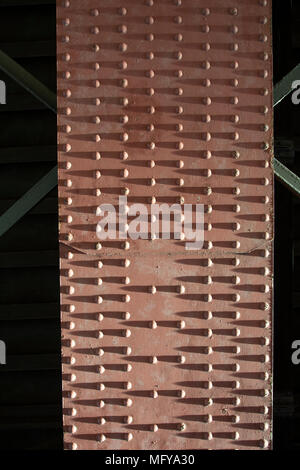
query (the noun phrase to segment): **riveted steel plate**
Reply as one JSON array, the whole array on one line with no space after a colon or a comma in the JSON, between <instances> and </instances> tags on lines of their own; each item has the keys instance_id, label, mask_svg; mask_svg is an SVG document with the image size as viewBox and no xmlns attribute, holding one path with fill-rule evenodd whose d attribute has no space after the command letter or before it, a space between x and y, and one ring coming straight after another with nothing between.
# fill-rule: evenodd
<instances>
[{"instance_id":1,"label":"riveted steel plate","mask_svg":"<svg viewBox=\"0 0 300 470\"><path fill-rule=\"evenodd\" d=\"M66 449L267 449L271 447L272 363L271 311L272 305L273 176L272 169L272 89L271 4L270 0L59 0L57 11L59 188L64 437ZM99 241L96 232L100 203L117 206L119 195L127 195L128 209L134 203L143 203L150 209L154 203L204 204L205 243L202 249L186 251L184 239L121 239Z\"/></svg>"}]
</instances>

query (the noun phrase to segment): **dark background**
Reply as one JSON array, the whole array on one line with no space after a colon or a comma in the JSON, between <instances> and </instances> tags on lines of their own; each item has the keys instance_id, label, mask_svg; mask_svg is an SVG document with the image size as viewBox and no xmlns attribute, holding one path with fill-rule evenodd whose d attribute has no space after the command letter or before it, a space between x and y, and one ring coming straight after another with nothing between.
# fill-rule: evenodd
<instances>
[{"instance_id":1,"label":"dark background","mask_svg":"<svg viewBox=\"0 0 300 470\"><path fill-rule=\"evenodd\" d=\"M60 352L57 190L55 189L0 239L0 338L7 343L7 365L0 367L0 449L62 449L62 432ZM300 200L280 183L275 181L276 234L275 243L274 353L274 449L300 450L300 367L291 363L291 343L300 336ZM56 115L0 71L0 77L7 85L7 105L0 105L0 215L56 164ZM0 48L55 92L56 86L56 58L55 0L0 0ZM300 62L300 0L273 0L274 84ZM299 152L300 148L300 107L293 105L289 96L275 108L275 156L296 173L300 174Z\"/></svg>"}]
</instances>

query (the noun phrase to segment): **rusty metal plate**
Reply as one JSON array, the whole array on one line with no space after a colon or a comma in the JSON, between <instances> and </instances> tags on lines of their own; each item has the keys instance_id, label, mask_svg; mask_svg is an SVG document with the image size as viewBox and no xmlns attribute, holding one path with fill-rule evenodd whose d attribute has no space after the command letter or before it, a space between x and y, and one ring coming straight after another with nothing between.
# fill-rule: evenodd
<instances>
[{"instance_id":1,"label":"rusty metal plate","mask_svg":"<svg viewBox=\"0 0 300 470\"><path fill-rule=\"evenodd\" d=\"M271 2L266 0L63 0L57 6L59 172L62 346L65 444L67 449L267 449L271 447L272 363L272 250L273 226ZM98 206L105 203L117 206L119 195L126 195L129 205L142 202L150 209L154 203L204 204L205 243L201 250L186 250L184 239L117 239L100 242L95 231L99 218Z\"/></svg>"}]
</instances>

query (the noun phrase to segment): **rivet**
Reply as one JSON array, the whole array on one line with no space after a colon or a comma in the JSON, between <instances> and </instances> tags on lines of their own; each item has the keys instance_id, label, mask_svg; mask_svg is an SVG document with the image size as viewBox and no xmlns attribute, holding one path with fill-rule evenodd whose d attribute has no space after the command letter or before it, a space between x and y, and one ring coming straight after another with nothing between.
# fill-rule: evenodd
<instances>
[{"instance_id":1,"label":"rivet","mask_svg":"<svg viewBox=\"0 0 300 470\"><path fill-rule=\"evenodd\" d=\"M184 431L186 428L186 424L184 423L179 423L177 426L178 431Z\"/></svg>"},{"instance_id":2,"label":"rivet","mask_svg":"<svg viewBox=\"0 0 300 470\"><path fill-rule=\"evenodd\" d=\"M94 34L99 34L100 32L100 31L99 27L95 26L94 25L91 29L91 33Z\"/></svg>"},{"instance_id":3,"label":"rivet","mask_svg":"<svg viewBox=\"0 0 300 470\"><path fill-rule=\"evenodd\" d=\"M212 138L210 133L208 132L202 134L202 139L208 142L208 141L212 140L210 139Z\"/></svg>"},{"instance_id":4,"label":"rivet","mask_svg":"<svg viewBox=\"0 0 300 470\"><path fill-rule=\"evenodd\" d=\"M264 448L264 449L269 447L269 441L265 439L259 441L259 446L260 448Z\"/></svg>"},{"instance_id":5,"label":"rivet","mask_svg":"<svg viewBox=\"0 0 300 470\"><path fill-rule=\"evenodd\" d=\"M127 97L124 97L120 98L120 104L123 106L127 106L129 102L128 98Z\"/></svg>"},{"instance_id":6,"label":"rivet","mask_svg":"<svg viewBox=\"0 0 300 470\"><path fill-rule=\"evenodd\" d=\"M156 111L154 106L150 106L148 109L148 113L150 114L154 114L155 112Z\"/></svg>"},{"instance_id":7,"label":"rivet","mask_svg":"<svg viewBox=\"0 0 300 470\"><path fill-rule=\"evenodd\" d=\"M201 10L201 14L205 16L209 16L210 14L210 9L208 8L204 8Z\"/></svg>"},{"instance_id":8,"label":"rivet","mask_svg":"<svg viewBox=\"0 0 300 470\"><path fill-rule=\"evenodd\" d=\"M131 316L129 312L125 312L122 314L122 318L126 320L129 320Z\"/></svg>"},{"instance_id":9,"label":"rivet","mask_svg":"<svg viewBox=\"0 0 300 470\"><path fill-rule=\"evenodd\" d=\"M101 118L98 116L94 116L92 119L94 123L99 124L101 122Z\"/></svg>"},{"instance_id":10,"label":"rivet","mask_svg":"<svg viewBox=\"0 0 300 470\"><path fill-rule=\"evenodd\" d=\"M208 312L204 312L204 318L207 320L209 320L213 318L213 315L211 311L206 311Z\"/></svg>"},{"instance_id":11,"label":"rivet","mask_svg":"<svg viewBox=\"0 0 300 470\"><path fill-rule=\"evenodd\" d=\"M183 35L179 33L174 36L175 41L181 42L183 39Z\"/></svg>"},{"instance_id":12,"label":"rivet","mask_svg":"<svg viewBox=\"0 0 300 470\"><path fill-rule=\"evenodd\" d=\"M174 22L178 24L182 24L183 20L184 19L180 16L176 16L175 18L174 16Z\"/></svg>"},{"instance_id":13,"label":"rivet","mask_svg":"<svg viewBox=\"0 0 300 470\"><path fill-rule=\"evenodd\" d=\"M151 16L149 16L145 18L145 23L150 24L152 25L154 22L155 21L153 17Z\"/></svg>"},{"instance_id":14,"label":"rivet","mask_svg":"<svg viewBox=\"0 0 300 470\"><path fill-rule=\"evenodd\" d=\"M94 16L99 16L100 13L98 9L92 9L90 12L91 15Z\"/></svg>"},{"instance_id":15,"label":"rivet","mask_svg":"<svg viewBox=\"0 0 300 470\"><path fill-rule=\"evenodd\" d=\"M152 70L150 70L146 72L146 76L150 78L153 78L155 74L156 73Z\"/></svg>"},{"instance_id":16,"label":"rivet","mask_svg":"<svg viewBox=\"0 0 300 470\"><path fill-rule=\"evenodd\" d=\"M210 28L209 25L205 25L201 26L201 31L204 33L208 33L210 32Z\"/></svg>"},{"instance_id":17,"label":"rivet","mask_svg":"<svg viewBox=\"0 0 300 470\"><path fill-rule=\"evenodd\" d=\"M66 27L70 25L70 18L64 18L62 21L63 26L67 26Z\"/></svg>"},{"instance_id":18,"label":"rivet","mask_svg":"<svg viewBox=\"0 0 300 470\"><path fill-rule=\"evenodd\" d=\"M149 291L151 294L155 294L156 292L156 287L155 286L151 286L150 288L149 286Z\"/></svg>"},{"instance_id":19,"label":"rivet","mask_svg":"<svg viewBox=\"0 0 300 470\"><path fill-rule=\"evenodd\" d=\"M178 60L181 60L183 56L182 52L181 51L177 51L175 54L175 58Z\"/></svg>"},{"instance_id":20,"label":"rivet","mask_svg":"<svg viewBox=\"0 0 300 470\"><path fill-rule=\"evenodd\" d=\"M211 65L209 61L203 61L201 65L203 69L208 70L211 68Z\"/></svg>"},{"instance_id":21,"label":"rivet","mask_svg":"<svg viewBox=\"0 0 300 470\"><path fill-rule=\"evenodd\" d=\"M184 294L185 292L185 287L182 285L178 286L177 285L176 291L180 294Z\"/></svg>"},{"instance_id":22,"label":"rivet","mask_svg":"<svg viewBox=\"0 0 300 470\"><path fill-rule=\"evenodd\" d=\"M126 61L121 61L119 65L119 68L123 70L127 69L127 67L128 65Z\"/></svg>"},{"instance_id":23,"label":"rivet","mask_svg":"<svg viewBox=\"0 0 300 470\"><path fill-rule=\"evenodd\" d=\"M236 8L230 8L229 10L229 14L234 16L238 15L238 9Z\"/></svg>"},{"instance_id":24,"label":"rivet","mask_svg":"<svg viewBox=\"0 0 300 470\"><path fill-rule=\"evenodd\" d=\"M230 28L230 32L234 33L232 34L237 34L239 31L239 29L237 25L232 25Z\"/></svg>"},{"instance_id":25,"label":"rivet","mask_svg":"<svg viewBox=\"0 0 300 470\"><path fill-rule=\"evenodd\" d=\"M101 434L97 435L97 441L101 443L102 443L106 440L106 436L104 434Z\"/></svg>"},{"instance_id":26,"label":"rivet","mask_svg":"<svg viewBox=\"0 0 300 470\"><path fill-rule=\"evenodd\" d=\"M181 355L177 357L177 362L181 364L185 363L186 358L184 358L186 357Z\"/></svg>"},{"instance_id":27,"label":"rivet","mask_svg":"<svg viewBox=\"0 0 300 470\"><path fill-rule=\"evenodd\" d=\"M122 248L126 250L129 250L130 246L130 243L128 241L124 241L126 242L122 243Z\"/></svg>"},{"instance_id":28,"label":"rivet","mask_svg":"<svg viewBox=\"0 0 300 470\"><path fill-rule=\"evenodd\" d=\"M118 27L118 31L123 34L127 33L127 26L125 25L119 25Z\"/></svg>"},{"instance_id":29,"label":"rivet","mask_svg":"<svg viewBox=\"0 0 300 470\"><path fill-rule=\"evenodd\" d=\"M181 88L176 88L175 90L175 94L179 96L183 95L183 89Z\"/></svg>"},{"instance_id":30,"label":"rivet","mask_svg":"<svg viewBox=\"0 0 300 470\"><path fill-rule=\"evenodd\" d=\"M259 18L259 22L262 24L267 24L268 22L268 18L265 16Z\"/></svg>"},{"instance_id":31,"label":"rivet","mask_svg":"<svg viewBox=\"0 0 300 470\"><path fill-rule=\"evenodd\" d=\"M213 332L211 328L208 328L206 331L206 336L209 338L211 338L213 334Z\"/></svg>"},{"instance_id":32,"label":"rivet","mask_svg":"<svg viewBox=\"0 0 300 470\"><path fill-rule=\"evenodd\" d=\"M148 33L146 36L146 40L150 41L151 43L155 38L155 37L153 33Z\"/></svg>"},{"instance_id":33,"label":"rivet","mask_svg":"<svg viewBox=\"0 0 300 470\"><path fill-rule=\"evenodd\" d=\"M124 52L126 51L128 47L126 43L120 43L119 46L118 45L120 51Z\"/></svg>"},{"instance_id":34,"label":"rivet","mask_svg":"<svg viewBox=\"0 0 300 470\"><path fill-rule=\"evenodd\" d=\"M157 327L157 324L155 320L153 320L149 322L149 328L154 329L158 328Z\"/></svg>"},{"instance_id":35,"label":"rivet","mask_svg":"<svg viewBox=\"0 0 300 470\"><path fill-rule=\"evenodd\" d=\"M63 111L65 115L71 115L72 111L70 107L66 107Z\"/></svg>"},{"instance_id":36,"label":"rivet","mask_svg":"<svg viewBox=\"0 0 300 470\"><path fill-rule=\"evenodd\" d=\"M122 16L126 16L127 14L127 9L123 7L124 8L120 8L118 11L118 14Z\"/></svg>"},{"instance_id":37,"label":"rivet","mask_svg":"<svg viewBox=\"0 0 300 470\"><path fill-rule=\"evenodd\" d=\"M202 100L203 104L206 105L211 105L212 101L213 100L209 97L203 97Z\"/></svg>"}]
</instances>

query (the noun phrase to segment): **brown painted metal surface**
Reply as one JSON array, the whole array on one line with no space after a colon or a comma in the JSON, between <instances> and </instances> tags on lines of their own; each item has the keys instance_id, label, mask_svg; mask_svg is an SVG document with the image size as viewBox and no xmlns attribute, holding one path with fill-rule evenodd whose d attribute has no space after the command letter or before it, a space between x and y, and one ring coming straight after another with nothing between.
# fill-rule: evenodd
<instances>
[{"instance_id":1,"label":"brown painted metal surface","mask_svg":"<svg viewBox=\"0 0 300 470\"><path fill-rule=\"evenodd\" d=\"M272 391L272 250L273 228L271 5L270 0L59 0L57 9L59 182L61 262L61 302L65 446L74 449L246 449L270 448ZM181 240L112 240L100 243L96 236L97 206L103 203L117 204L120 194L127 194L129 205L136 202L199 203L205 204L205 244L202 250L188 252Z\"/></svg>"}]
</instances>

